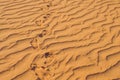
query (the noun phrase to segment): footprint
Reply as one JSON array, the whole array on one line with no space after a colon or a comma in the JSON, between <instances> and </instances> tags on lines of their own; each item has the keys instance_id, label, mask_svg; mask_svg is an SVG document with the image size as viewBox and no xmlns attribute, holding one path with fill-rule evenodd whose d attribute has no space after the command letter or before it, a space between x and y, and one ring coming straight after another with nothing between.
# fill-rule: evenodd
<instances>
[{"instance_id":1,"label":"footprint","mask_svg":"<svg viewBox=\"0 0 120 80\"><path fill-rule=\"evenodd\" d=\"M40 37L43 37L43 35L41 34L37 35Z\"/></svg>"},{"instance_id":2,"label":"footprint","mask_svg":"<svg viewBox=\"0 0 120 80\"><path fill-rule=\"evenodd\" d=\"M34 49L38 48L38 42L37 38L34 38L30 43Z\"/></svg>"},{"instance_id":3,"label":"footprint","mask_svg":"<svg viewBox=\"0 0 120 80\"><path fill-rule=\"evenodd\" d=\"M45 58L51 57L49 56L52 55L48 52L47 52L44 54Z\"/></svg>"},{"instance_id":4,"label":"footprint","mask_svg":"<svg viewBox=\"0 0 120 80\"><path fill-rule=\"evenodd\" d=\"M36 64L32 64L31 66L31 70L35 70L37 67L37 65Z\"/></svg>"},{"instance_id":5,"label":"footprint","mask_svg":"<svg viewBox=\"0 0 120 80\"><path fill-rule=\"evenodd\" d=\"M39 77L35 80L41 80Z\"/></svg>"},{"instance_id":6,"label":"footprint","mask_svg":"<svg viewBox=\"0 0 120 80\"><path fill-rule=\"evenodd\" d=\"M35 23L37 26L41 26L41 20L37 21L35 21Z\"/></svg>"},{"instance_id":7,"label":"footprint","mask_svg":"<svg viewBox=\"0 0 120 80\"><path fill-rule=\"evenodd\" d=\"M47 33L47 31L45 30L43 30L42 33L41 32L38 36L41 38L44 37Z\"/></svg>"}]
</instances>

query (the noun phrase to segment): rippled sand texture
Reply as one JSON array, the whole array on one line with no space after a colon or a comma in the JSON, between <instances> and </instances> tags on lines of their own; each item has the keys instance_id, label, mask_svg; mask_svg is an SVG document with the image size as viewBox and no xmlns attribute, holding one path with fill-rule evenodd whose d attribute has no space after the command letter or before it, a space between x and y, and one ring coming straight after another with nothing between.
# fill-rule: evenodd
<instances>
[{"instance_id":1,"label":"rippled sand texture","mask_svg":"<svg viewBox=\"0 0 120 80\"><path fill-rule=\"evenodd\" d=\"M120 80L120 0L0 0L0 80Z\"/></svg>"}]
</instances>

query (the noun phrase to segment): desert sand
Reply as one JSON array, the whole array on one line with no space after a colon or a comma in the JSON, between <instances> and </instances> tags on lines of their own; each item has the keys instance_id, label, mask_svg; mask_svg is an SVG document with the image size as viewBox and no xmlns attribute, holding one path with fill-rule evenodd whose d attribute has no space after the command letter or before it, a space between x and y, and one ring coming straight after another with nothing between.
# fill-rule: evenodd
<instances>
[{"instance_id":1,"label":"desert sand","mask_svg":"<svg viewBox=\"0 0 120 80\"><path fill-rule=\"evenodd\" d=\"M0 80L120 80L120 0L0 0Z\"/></svg>"}]
</instances>

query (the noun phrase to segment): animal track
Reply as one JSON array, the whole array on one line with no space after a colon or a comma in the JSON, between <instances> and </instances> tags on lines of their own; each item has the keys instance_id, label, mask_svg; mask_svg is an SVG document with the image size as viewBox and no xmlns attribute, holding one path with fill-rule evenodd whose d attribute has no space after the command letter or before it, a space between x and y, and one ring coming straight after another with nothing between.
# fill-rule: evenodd
<instances>
[{"instance_id":1,"label":"animal track","mask_svg":"<svg viewBox=\"0 0 120 80\"><path fill-rule=\"evenodd\" d=\"M0 0L0 80L119 80L120 78L120 4L119 0Z\"/></svg>"}]
</instances>

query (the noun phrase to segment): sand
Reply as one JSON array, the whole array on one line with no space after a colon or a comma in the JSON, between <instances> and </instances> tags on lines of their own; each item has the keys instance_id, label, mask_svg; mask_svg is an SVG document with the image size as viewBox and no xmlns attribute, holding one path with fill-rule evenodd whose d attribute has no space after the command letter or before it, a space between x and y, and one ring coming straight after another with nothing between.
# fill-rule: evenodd
<instances>
[{"instance_id":1,"label":"sand","mask_svg":"<svg viewBox=\"0 0 120 80\"><path fill-rule=\"evenodd\" d=\"M0 80L120 80L120 0L0 0Z\"/></svg>"}]
</instances>

